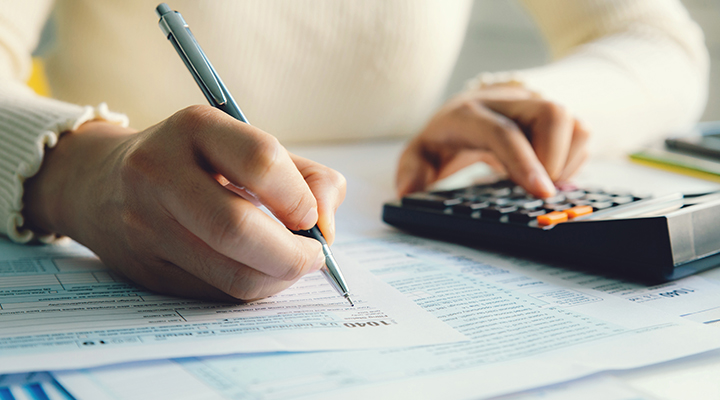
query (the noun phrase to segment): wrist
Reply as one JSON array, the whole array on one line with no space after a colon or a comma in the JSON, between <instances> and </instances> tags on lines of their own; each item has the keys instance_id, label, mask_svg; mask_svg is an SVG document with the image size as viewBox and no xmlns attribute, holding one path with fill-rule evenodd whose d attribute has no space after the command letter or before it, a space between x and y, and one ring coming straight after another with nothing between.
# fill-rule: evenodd
<instances>
[{"instance_id":1,"label":"wrist","mask_svg":"<svg viewBox=\"0 0 720 400\"><path fill-rule=\"evenodd\" d=\"M82 228L80 217L86 213L92 199L93 186L103 182L93 182L91 177L99 172L117 149L136 131L104 121L94 120L83 124L76 129L63 134L55 147L46 152L41 168L37 174L25 182L23 195L25 226L39 233L52 233L77 238Z\"/></svg>"}]
</instances>

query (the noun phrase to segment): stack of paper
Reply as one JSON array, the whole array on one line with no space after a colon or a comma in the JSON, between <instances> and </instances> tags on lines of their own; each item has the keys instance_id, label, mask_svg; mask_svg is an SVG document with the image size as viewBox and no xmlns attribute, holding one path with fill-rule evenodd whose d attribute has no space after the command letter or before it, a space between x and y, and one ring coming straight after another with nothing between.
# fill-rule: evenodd
<instances>
[{"instance_id":1,"label":"stack of paper","mask_svg":"<svg viewBox=\"0 0 720 400\"><path fill-rule=\"evenodd\" d=\"M399 234L334 244L334 251L360 304L352 310L319 274L311 275L281 295L244 305L206 303L154 295L123 281L103 267L91 253L77 245L28 248L0 242L0 366L2 373L52 370L54 378L76 399L131 399L154 398L194 399L377 398L485 398L530 390L607 371L640 367L720 348L720 336L710 322L720 319L720 287L716 282L697 277L649 288ZM633 392L622 385L605 385L608 398ZM580 389L555 389L563 396Z\"/></svg>"}]
</instances>

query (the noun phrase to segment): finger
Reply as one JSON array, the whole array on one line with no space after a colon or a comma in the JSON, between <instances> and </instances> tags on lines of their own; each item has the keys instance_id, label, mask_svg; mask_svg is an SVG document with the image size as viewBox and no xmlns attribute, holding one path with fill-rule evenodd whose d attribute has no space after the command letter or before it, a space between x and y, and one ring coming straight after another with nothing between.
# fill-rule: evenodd
<instances>
[{"instance_id":1,"label":"finger","mask_svg":"<svg viewBox=\"0 0 720 400\"><path fill-rule=\"evenodd\" d=\"M565 182L570 180L580 169L589 157L589 153L586 151L582 151L573 159L572 163L568 164L567 168L563 172L557 182Z\"/></svg>"},{"instance_id":2,"label":"finger","mask_svg":"<svg viewBox=\"0 0 720 400\"><path fill-rule=\"evenodd\" d=\"M185 177L176 182L174 186L161 194L161 202L173 218L217 252L265 274L284 280L292 280L309 272L319 269L324 261L319 242L294 235L284 227L249 202L222 187L210 175L199 169L189 169Z\"/></svg>"},{"instance_id":3,"label":"finger","mask_svg":"<svg viewBox=\"0 0 720 400\"><path fill-rule=\"evenodd\" d=\"M396 185L398 196L402 197L410 193L422 190L429 184L435 180L437 176L436 167L428 160L428 156L423 150L419 142L413 141L405 150L401 155L396 176Z\"/></svg>"},{"instance_id":4,"label":"finger","mask_svg":"<svg viewBox=\"0 0 720 400\"><path fill-rule=\"evenodd\" d=\"M275 137L247 124L238 121L211 107L192 107L180 113L175 122L181 124L182 128L192 127L194 143L201 157L213 171L222 175L234 184L250 192L290 229L308 229L316 224L318 215L316 201L307 184L284 148Z\"/></svg>"},{"instance_id":5,"label":"finger","mask_svg":"<svg viewBox=\"0 0 720 400\"><path fill-rule=\"evenodd\" d=\"M544 167L536 157L534 150L522 131L512 120L483 106L475 99L462 99L458 105L453 105L451 112L440 116L429 124L425 131L414 140L403 155L399 168L399 175L403 174L398 186L400 193L407 193L400 189L417 189L436 179L440 170L462 149L488 150L493 152L506 169L510 178L538 197L547 197L555 194L555 189Z\"/></svg>"},{"instance_id":6,"label":"finger","mask_svg":"<svg viewBox=\"0 0 720 400\"><path fill-rule=\"evenodd\" d=\"M163 278L169 276L169 281L160 283L163 292L177 291L179 293L198 293L204 297L218 297L217 291L221 292L226 298L249 300L267 297L278 293L294 284L300 277L296 277L290 280L285 280L266 274L218 253L204 242L181 225L176 223L173 229L169 230L168 235L171 240L165 241L158 251L161 256L170 263L169 271L154 271L162 274ZM172 268L181 270L173 272Z\"/></svg>"},{"instance_id":7,"label":"finger","mask_svg":"<svg viewBox=\"0 0 720 400\"><path fill-rule=\"evenodd\" d=\"M575 121L574 124L573 138L570 148L567 162L558 180L563 181L570 179L575 174L588 158L588 153L587 146L590 136L589 132L579 121Z\"/></svg>"},{"instance_id":8,"label":"finger","mask_svg":"<svg viewBox=\"0 0 720 400\"><path fill-rule=\"evenodd\" d=\"M463 144L463 148L485 149L493 152L506 169L510 178L523 187L530 193L542 198L551 196L555 193L555 189L544 167L538 159L528 139L515 122L503 115L482 106L477 102L468 102L466 110L461 109L461 115L467 115L471 118L458 119L468 125L459 130L455 128L454 132L459 132L453 140Z\"/></svg>"},{"instance_id":9,"label":"finger","mask_svg":"<svg viewBox=\"0 0 720 400\"><path fill-rule=\"evenodd\" d=\"M499 161L491 152L483 150L461 150L448 162L445 164L439 172L437 179L440 180L450 176L455 173L475 163L481 162L489 166L496 172L501 173L506 173L504 166Z\"/></svg>"},{"instance_id":10,"label":"finger","mask_svg":"<svg viewBox=\"0 0 720 400\"><path fill-rule=\"evenodd\" d=\"M487 107L512 119L527 129L534 149L538 159L545 168L551 179L557 180L567 162L574 131L574 120L563 107L552 102L536 99L518 101L507 101L489 100L483 102Z\"/></svg>"},{"instance_id":11,"label":"finger","mask_svg":"<svg viewBox=\"0 0 720 400\"><path fill-rule=\"evenodd\" d=\"M495 118L483 120L484 130L493 133L489 135L489 147L505 167L510 178L524 188L530 193L541 198L549 197L555 194L555 188L544 167L540 162L525 135L513 122L501 115L495 114Z\"/></svg>"},{"instance_id":12,"label":"finger","mask_svg":"<svg viewBox=\"0 0 720 400\"><path fill-rule=\"evenodd\" d=\"M125 252L118 259L104 252L100 252L99 256L105 265L114 272L152 291L168 295L226 302L236 300L220 289L202 280L188 272L167 261L162 257L157 257L158 251L162 252L163 247L161 243L146 240L143 244L147 247L138 253L140 257L135 257ZM137 250L138 246L133 248Z\"/></svg>"},{"instance_id":13,"label":"finger","mask_svg":"<svg viewBox=\"0 0 720 400\"><path fill-rule=\"evenodd\" d=\"M318 220L318 226L326 240L330 244L334 243L335 233L335 214L338 208L345 198L346 192L346 180L339 172L318 163L290 153L291 158L307 183L317 202L319 215Z\"/></svg>"},{"instance_id":14,"label":"finger","mask_svg":"<svg viewBox=\"0 0 720 400\"><path fill-rule=\"evenodd\" d=\"M125 268L117 271L128 279L154 292L172 296L185 297L214 301L227 302L233 302L238 300L216 287L202 280L181 268L169 262L161 260L151 262L145 261L141 264L135 265L130 268Z\"/></svg>"}]
</instances>

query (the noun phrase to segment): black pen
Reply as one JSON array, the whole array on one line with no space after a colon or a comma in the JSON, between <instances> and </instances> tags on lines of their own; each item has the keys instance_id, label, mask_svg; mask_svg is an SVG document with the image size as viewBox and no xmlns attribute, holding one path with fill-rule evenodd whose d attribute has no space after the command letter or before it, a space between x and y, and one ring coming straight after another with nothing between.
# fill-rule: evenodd
<instances>
[{"instance_id":1,"label":"black pen","mask_svg":"<svg viewBox=\"0 0 720 400\"><path fill-rule=\"evenodd\" d=\"M170 41L192 75L196 82L211 105L221 110L240 121L250 124L214 69L192 34L187 24L179 12L171 10L167 4L162 3L156 7L156 13L160 18L159 25L166 37ZM325 257L326 268L321 269L323 273L337 291L353 306L345 280L329 247L319 228L315 225L311 230L292 231L297 234L318 240L322 245L322 250Z\"/></svg>"}]
</instances>

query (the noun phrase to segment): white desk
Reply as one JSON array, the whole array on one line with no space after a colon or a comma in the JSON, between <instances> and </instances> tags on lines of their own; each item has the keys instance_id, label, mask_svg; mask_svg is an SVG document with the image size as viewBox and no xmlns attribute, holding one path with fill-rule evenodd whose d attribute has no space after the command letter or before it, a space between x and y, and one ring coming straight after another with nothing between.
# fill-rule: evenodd
<instances>
[{"instance_id":1,"label":"white desk","mask_svg":"<svg viewBox=\"0 0 720 400\"><path fill-rule=\"evenodd\" d=\"M347 197L337 214L338 235L350 235L356 233L369 233L389 228L381 221L382 202L395 198L394 179L397 160L404 145L400 141L367 143L352 143L318 147L308 146L290 148L293 152L320 162L343 173L348 181ZM720 351L712 353L632 371L612 373L624 385L647 394L649 398L686 400L691 399L720 399ZM580 183L610 188L630 188L636 191L652 193L658 195L678 191L688 193L709 191L720 188L718 184L633 164L625 159L595 160L587 164L575 180ZM704 276L720 280L720 268L703 273ZM576 384L590 386L592 378Z\"/></svg>"}]
</instances>

